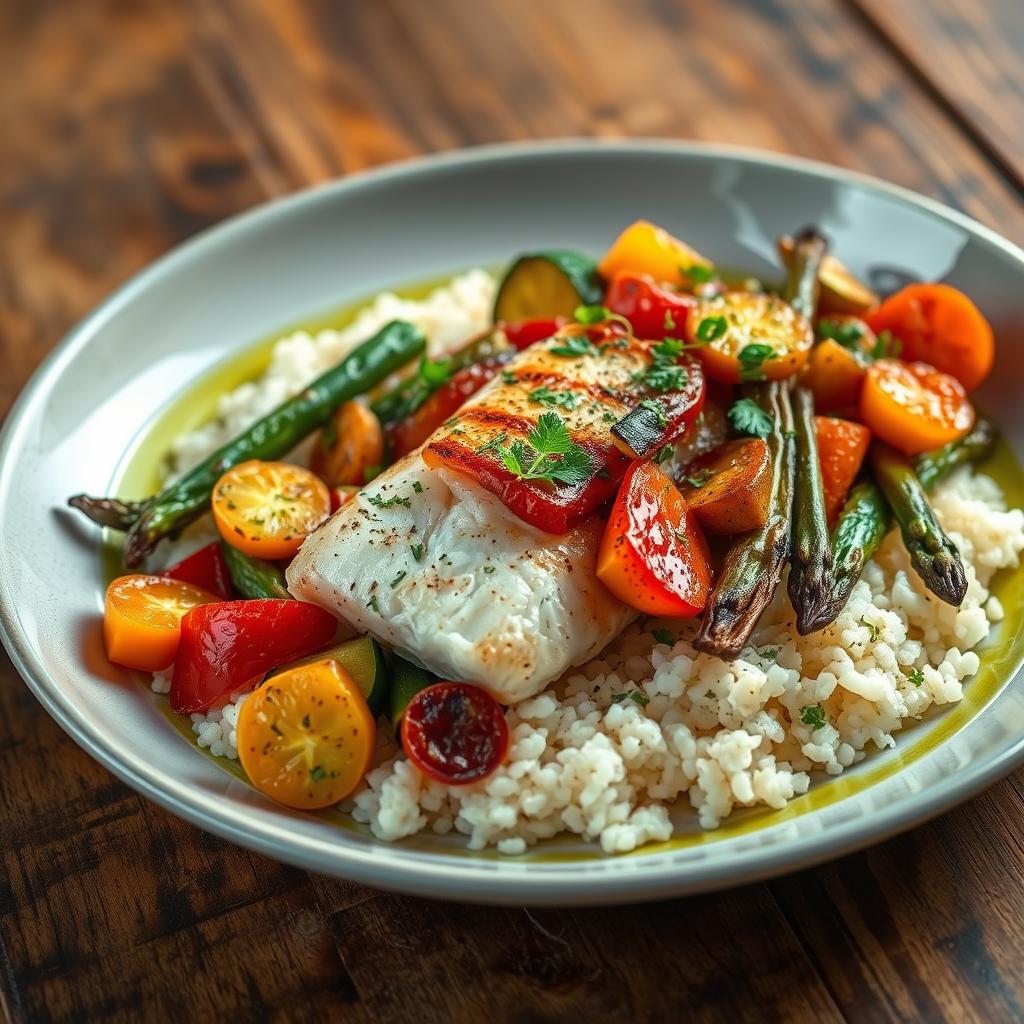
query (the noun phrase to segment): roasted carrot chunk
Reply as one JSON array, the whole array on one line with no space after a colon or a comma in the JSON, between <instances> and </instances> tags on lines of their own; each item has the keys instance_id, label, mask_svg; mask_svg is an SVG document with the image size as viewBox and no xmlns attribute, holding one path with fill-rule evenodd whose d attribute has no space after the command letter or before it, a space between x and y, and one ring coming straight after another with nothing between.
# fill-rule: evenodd
<instances>
[{"instance_id":1,"label":"roasted carrot chunk","mask_svg":"<svg viewBox=\"0 0 1024 1024\"><path fill-rule=\"evenodd\" d=\"M680 488L684 500L696 516L705 532L711 534L734 534L747 532L762 527L767 518L771 484L771 467L767 444L760 438L729 441L691 463Z\"/></svg>"},{"instance_id":2,"label":"roasted carrot chunk","mask_svg":"<svg viewBox=\"0 0 1024 1024\"><path fill-rule=\"evenodd\" d=\"M833 417L815 416L815 425L819 460L821 467L827 517L830 524L834 522L846 499L863 462L871 441L871 431L860 423Z\"/></svg>"}]
</instances>

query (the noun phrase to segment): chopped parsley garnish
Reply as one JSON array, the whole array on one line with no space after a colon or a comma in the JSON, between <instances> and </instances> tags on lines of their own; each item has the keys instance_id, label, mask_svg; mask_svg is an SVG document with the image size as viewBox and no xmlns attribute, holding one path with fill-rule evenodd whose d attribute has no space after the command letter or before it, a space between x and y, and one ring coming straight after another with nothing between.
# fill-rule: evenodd
<instances>
[{"instance_id":1,"label":"chopped parsley garnish","mask_svg":"<svg viewBox=\"0 0 1024 1024\"><path fill-rule=\"evenodd\" d=\"M516 373L506 369L501 374L502 382L506 384L514 384L518 379Z\"/></svg>"},{"instance_id":2,"label":"chopped parsley garnish","mask_svg":"<svg viewBox=\"0 0 1024 1024\"><path fill-rule=\"evenodd\" d=\"M507 449L496 443L492 446L507 470L520 480L541 480L568 485L582 483L592 475L594 467L589 454L573 441L563 420L555 412L544 412L528 435L526 442L517 438Z\"/></svg>"},{"instance_id":3,"label":"chopped parsley garnish","mask_svg":"<svg viewBox=\"0 0 1024 1024\"><path fill-rule=\"evenodd\" d=\"M877 340L871 355L873 359L890 358L897 358L901 355L903 348L903 344L902 340L893 336L890 331L884 330L877 335Z\"/></svg>"},{"instance_id":4,"label":"chopped parsley garnish","mask_svg":"<svg viewBox=\"0 0 1024 1024\"><path fill-rule=\"evenodd\" d=\"M747 344L738 354L739 366L739 374L742 381L758 380L763 379L762 364L776 352L772 346L759 343Z\"/></svg>"},{"instance_id":5,"label":"chopped parsley garnish","mask_svg":"<svg viewBox=\"0 0 1024 1024\"><path fill-rule=\"evenodd\" d=\"M816 730L825 726L828 720L821 703L811 706L805 706L800 709L800 721L804 724L811 727Z\"/></svg>"},{"instance_id":6,"label":"chopped parsley garnish","mask_svg":"<svg viewBox=\"0 0 1024 1024\"><path fill-rule=\"evenodd\" d=\"M371 504L380 509L388 509L396 505L401 505L407 508L411 508L411 498L398 495L394 495L388 499L384 499L379 495L369 495L366 500Z\"/></svg>"},{"instance_id":7,"label":"chopped parsley garnish","mask_svg":"<svg viewBox=\"0 0 1024 1024\"><path fill-rule=\"evenodd\" d=\"M739 434L753 437L766 438L771 434L773 427L772 417L762 409L752 398L742 398L733 403L727 414L730 423L734 431Z\"/></svg>"},{"instance_id":8,"label":"chopped parsley garnish","mask_svg":"<svg viewBox=\"0 0 1024 1024\"><path fill-rule=\"evenodd\" d=\"M684 388L689 380L689 374L685 367L677 365L677 360L685 347L683 343L675 339L667 338L651 348L653 360L649 367L635 375L634 379L654 391L662 393Z\"/></svg>"},{"instance_id":9,"label":"chopped parsley garnish","mask_svg":"<svg viewBox=\"0 0 1024 1024\"><path fill-rule=\"evenodd\" d=\"M728 323L725 317L721 315L714 315L702 319L696 330L696 336L699 341L706 342L712 342L721 338L727 333Z\"/></svg>"},{"instance_id":10,"label":"chopped parsley garnish","mask_svg":"<svg viewBox=\"0 0 1024 1024\"><path fill-rule=\"evenodd\" d=\"M528 400L554 407L561 407L571 411L575 410L580 400L579 396L571 391L554 391L546 386L541 386L528 393Z\"/></svg>"},{"instance_id":11,"label":"chopped parsley garnish","mask_svg":"<svg viewBox=\"0 0 1024 1024\"><path fill-rule=\"evenodd\" d=\"M573 315L576 322L583 325L592 325L604 322L611 317L611 312L608 308L598 305L581 305L576 307Z\"/></svg>"},{"instance_id":12,"label":"chopped parsley garnish","mask_svg":"<svg viewBox=\"0 0 1024 1024\"><path fill-rule=\"evenodd\" d=\"M584 336L572 336L564 339L565 344L550 348L552 354L565 357L576 358L586 356L595 356L599 354L599 350Z\"/></svg>"},{"instance_id":13,"label":"chopped parsley garnish","mask_svg":"<svg viewBox=\"0 0 1024 1024\"><path fill-rule=\"evenodd\" d=\"M418 370L418 377L426 384L435 389L441 386L449 380L453 371L453 363L451 359L435 361L423 356L420 362Z\"/></svg>"},{"instance_id":14,"label":"chopped parsley garnish","mask_svg":"<svg viewBox=\"0 0 1024 1024\"><path fill-rule=\"evenodd\" d=\"M662 406L658 401L649 398L639 402L639 407L644 409L654 414L656 418L658 428L664 430L668 425L668 418Z\"/></svg>"},{"instance_id":15,"label":"chopped parsley garnish","mask_svg":"<svg viewBox=\"0 0 1024 1024\"><path fill-rule=\"evenodd\" d=\"M766 659L775 660L780 652L780 648L765 648L763 651L759 652L761 657Z\"/></svg>"},{"instance_id":16,"label":"chopped parsley garnish","mask_svg":"<svg viewBox=\"0 0 1024 1024\"><path fill-rule=\"evenodd\" d=\"M409 545L414 558L417 561L421 561L424 553L424 545L421 543L416 543Z\"/></svg>"},{"instance_id":17,"label":"chopped parsley garnish","mask_svg":"<svg viewBox=\"0 0 1024 1024\"><path fill-rule=\"evenodd\" d=\"M663 327L665 331L673 330L677 325L670 309L666 309L664 314Z\"/></svg>"},{"instance_id":18,"label":"chopped parsley garnish","mask_svg":"<svg viewBox=\"0 0 1024 1024\"><path fill-rule=\"evenodd\" d=\"M417 480L418 481L413 481L412 485L414 492L418 494L423 492L423 487L421 482Z\"/></svg>"},{"instance_id":19,"label":"chopped parsley garnish","mask_svg":"<svg viewBox=\"0 0 1024 1024\"><path fill-rule=\"evenodd\" d=\"M860 352L860 342L863 336L863 329L859 321L851 320L847 321L828 319L820 320L817 326L818 335L822 339L830 339L835 341L843 347L855 352Z\"/></svg>"},{"instance_id":20,"label":"chopped parsley garnish","mask_svg":"<svg viewBox=\"0 0 1024 1024\"><path fill-rule=\"evenodd\" d=\"M878 638L881 629L875 624L867 622L862 618L859 623L868 630L870 642L874 643Z\"/></svg>"},{"instance_id":21,"label":"chopped parsley garnish","mask_svg":"<svg viewBox=\"0 0 1024 1024\"><path fill-rule=\"evenodd\" d=\"M714 475L714 472L709 468L704 468L684 477L684 481L690 486L696 489L703 487Z\"/></svg>"},{"instance_id":22,"label":"chopped parsley garnish","mask_svg":"<svg viewBox=\"0 0 1024 1024\"><path fill-rule=\"evenodd\" d=\"M612 695L611 702L615 704L619 704L629 699L641 707L646 707L650 700L649 696L641 691L622 692Z\"/></svg>"},{"instance_id":23,"label":"chopped parsley garnish","mask_svg":"<svg viewBox=\"0 0 1024 1024\"><path fill-rule=\"evenodd\" d=\"M670 460L674 453L674 448L672 444L666 444L660 449L655 457L655 461L660 465L661 465Z\"/></svg>"},{"instance_id":24,"label":"chopped parsley garnish","mask_svg":"<svg viewBox=\"0 0 1024 1024\"><path fill-rule=\"evenodd\" d=\"M671 646L674 641L673 635L669 630L663 629L652 629L652 634L659 643Z\"/></svg>"},{"instance_id":25,"label":"chopped parsley garnish","mask_svg":"<svg viewBox=\"0 0 1024 1024\"><path fill-rule=\"evenodd\" d=\"M705 284L714 279L716 272L714 266L707 266L700 264L694 264L689 267L680 267L680 273L688 279L693 284Z\"/></svg>"},{"instance_id":26,"label":"chopped parsley garnish","mask_svg":"<svg viewBox=\"0 0 1024 1024\"><path fill-rule=\"evenodd\" d=\"M373 595L369 601L367 602L366 607L380 614L380 610L378 606L377 601L376 595Z\"/></svg>"},{"instance_id":27,"label":"chopped parsley garnish","mask_svg":"<svg viewBox=\"0 0 1024 1024\"><path fill-rule=\"evenodd\" d=\"M393 590L407 575L407 571L403 570L398 573L396 577L391 581L390 586Z\"/></svg>"},{"instance_id":28,"label":"chopped parsley garnish","mask_svg":"<svg viewBox=\"0 0 1024 1024\"><path fill-rule=\"evenodd\" d=\"M324 780L327 774L321 765L315 765L310 772L310 777L312 781L317 782Z\"/></svg>"},{"instance_id":29,"label":"chopped parsley garnish","mask_svg":"<svg viewBox=\"0 0 1024 1024\"><path fill-rule=\"evenodd\" d=\"M921 686L924 681L924 675L923 670L919 668L915 668L909 674L905 674L905 678L913 685L917 687Z\"/></svg>"},{"instance_id":30,"label":"chopped parsley garnish","mask_svg":"<svg viewBox=\"0 0 1024 1024\"><path fill-rule=\"evenodd\" d=\"M496 567L492 565L487 565L483 567L483 572L486 574L491 574L496 571Z\"/></svg>"},{"instance_id":31,"label":"chopped parsley garnish","mask_svg":"<svg viewBox=\"0 0 1024 1024\"><path fill-rule=\"evenodd\" d=\"M475 454L481 454L491 450L500 455L500 447L508 438L507 432L502 431L492 439L482 444L475 449Z\"/></svg>"}]
</instances>

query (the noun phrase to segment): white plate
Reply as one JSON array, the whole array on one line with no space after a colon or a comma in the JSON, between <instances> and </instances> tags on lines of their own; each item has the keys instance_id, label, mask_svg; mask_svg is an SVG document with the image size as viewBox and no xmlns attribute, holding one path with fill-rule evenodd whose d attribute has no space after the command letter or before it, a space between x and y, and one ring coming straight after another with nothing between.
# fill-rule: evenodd
<instances>
[{"instance_id":1,"label":"white plate","mask_svg":"<svg viewBox=\"0 0 1024 1024\"><path fill-rule=\"evenodd\" d=\"M302 193L243 215L183 245L128 283L70 334L39 369L7 419L0 444L0 605L3 640L14 662L43 705L77 742L120 778L171 811L220 836L297 865L368 884L430 896L513 903L613 903L705 890L794 869L881 839L963 800L1019 763L1024 752L1024 689L1018 671L1021 641L1005 628L993 640L965 701L901 736L897 751L873 756L837 780L824 780L782 812L748 812L718 832L701 835L681 808L679 839L626 856L606 857L584 843L561 843L518 859L466 852L457 841L430 836L392 846L356 827L276 807L182 738L162 713L157 698L105 662L99 629L103 583L98 533L62 507L73 492L107 493L115 486L126 458L162 409L216 364L281 327L381 289L506 260L519 250L565 245L597 253L623 224L642 216L666 225L724 264L770 272L775 236L808 222L821 225L851 269L881 283L913 277L949 280L971 293L996 326L1000 346L996 371L981 398L1019 452L1024 440L1024 409L1014 394L1024 368L1018 327L1024 286L1024 252L978 224L925 198L836 168L739 150L656 142L607 143L567 142L480 149L407 163Z\"/></svg>"}]
</instances>

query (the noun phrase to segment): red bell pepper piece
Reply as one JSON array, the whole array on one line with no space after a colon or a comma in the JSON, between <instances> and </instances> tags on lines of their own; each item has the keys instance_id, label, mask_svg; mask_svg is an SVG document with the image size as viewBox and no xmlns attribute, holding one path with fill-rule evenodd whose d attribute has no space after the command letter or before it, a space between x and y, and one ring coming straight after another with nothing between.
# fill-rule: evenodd
<instances>
[{"instance_id":1,"label":"red bell pepper piece","mask_svg":"<svg viewBox=\"0 0 1024 1024\"><path fill-rule=\"evenodd\" d=\"M653 278L646 274L621 271L614 275L605 295L605 307L629 320L637 337L650 340L659 340L666 337L684 338L687 319L696 299L691 296L681 294L659 285Z\"/></svg>"},{"instance_id":2,"label":"red bell pepper piece","mask_svg":"<svg viewBox=\"0 0 1024 1024\"><path fill-rule=\"evenodd\" d=\"M566 323L565 317L532 319L513 323L505 323L501 325L508 340L517 350L521 351L539 341L552 337L560 327Z\"/></svg>"},{"instance_id":3,"label":"red bell pepper piece","mask_svg":"<svg viewBox=\"0 0 1024 1024\"><path fill-rule=\"evenodd\" d=\"M212 542L165 571L163 575L176 580L193 584L214 594L227 601L234 597L230 576L219 542Z\"/></svg>"},{"instance_id":4,"label":"red bell pepper piece","mask_svg":"<svg viewBox=\"0 0 1024 1024\"><path fill-rule=\"evenodd\" d=\"M389 433L392 455L397 459L416 449L463 405L466 400L496 375L509 356L492 358L466 367L454 374L451 379L436 391L412 414L392 427Z\"/></svg>"},{"instance_id":5,"label":"red bell pepper piece","mask_svg":"<svg viewBox=\"0 0 1024 1024\"><path fill-rule=\"evenodd\" d=\"M170 696L170 704L177 713L186 714L203 711L231 694L257 682L270 670L323 648L334 638L337 628L336 617L318 606L294 600L265 599L222 602L196 607L182 619L180 640L174 665Z\"/></svg>"}]
</instances>

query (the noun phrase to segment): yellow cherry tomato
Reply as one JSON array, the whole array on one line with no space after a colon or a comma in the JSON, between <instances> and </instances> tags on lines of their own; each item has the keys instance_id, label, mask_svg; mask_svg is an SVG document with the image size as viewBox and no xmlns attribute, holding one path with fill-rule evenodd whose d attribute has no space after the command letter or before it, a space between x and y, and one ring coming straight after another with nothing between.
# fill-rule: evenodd
<instances>
[{"instance_id":1,"label":"yellow cherry tomato","mask_svg":"<svg viewBox=\"0 0 1024 1024\"><path fill-rule=\"evenodd\" d=\"M253 785L272 800L294 809L310 810L331 806L353 792L371 765L375 739L375 722L360 688L336 660L328 659L288 670L267 680L246 699L238 716L237 745L240 762Z\"/></svg>"},{"instance_id":2,"label":"yellow cherry tomato","mask_svg":"<svg viewBox=\"0 0 1024 1024\"><path fill-rule=\"evenodd\" d=\"M228 470L215 485L212 496L212 511L220 534L227 543L251 556L267 559L285 559L294 555L306 537L329 517L331 506L330 492L323 481L309 470L289 463L249 460Z\"/></svg>"}]
</instances>

